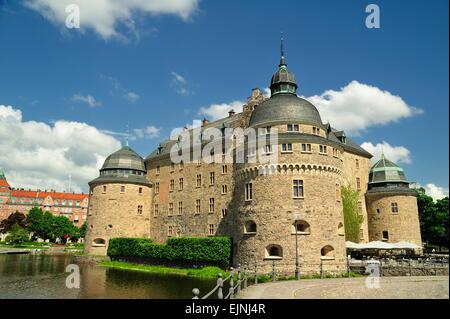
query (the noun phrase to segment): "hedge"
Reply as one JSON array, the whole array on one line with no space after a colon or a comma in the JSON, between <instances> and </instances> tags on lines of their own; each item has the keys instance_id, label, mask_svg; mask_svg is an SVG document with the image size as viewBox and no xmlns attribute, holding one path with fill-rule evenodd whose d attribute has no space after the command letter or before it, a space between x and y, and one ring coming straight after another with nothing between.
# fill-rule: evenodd
<instances>
[{"instance_id":1,"label":"hedge","mask_svg":"<svg viewBox=\"0 0 450 319\"><path fill-rule=\"evenodd\" d=\"M154 259L172 261L181 261L194 262L215 263L223 265L230 265L232 254L232 242L230 237L212 237L202 238L182 237L180 238L171 238L164 244L153 243L150 239L138 238L113 238L109 241L108 254L112 259L117 258L124 258L128 257L150 259Z\"/></svg>"}]
</instances>

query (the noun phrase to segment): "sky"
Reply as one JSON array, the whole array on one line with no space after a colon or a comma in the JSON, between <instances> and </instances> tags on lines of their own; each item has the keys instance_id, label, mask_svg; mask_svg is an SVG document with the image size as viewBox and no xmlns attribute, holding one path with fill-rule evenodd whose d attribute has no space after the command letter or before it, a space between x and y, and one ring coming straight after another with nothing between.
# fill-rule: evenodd
<instances>
[{"instance_id":1,"label":"sky","mask_svg":"<svg viewBox=\"0 0 450 319\"><path fill-rule=\"evenodd\" d=\"M295 73L299 88L297 93L317 106L323 121L343 131L379 159L382 144L385 155L403 167L409 180L422 186L436 199L448 195L449 113L448 0L418 1L329 1L147 0L122 1L118 0L0 0L0 165L12 187L88 191L87 182L96 177L105 157L122 146L128 133L130 146L144 158L175 128L190 124L195 120L220 118L232 108L239 111L254 87L266 91L279 62L280 32L284 32L287 67ZM366 28L366 5L376 3L380 10L380 28ZM65 23L72 10L65 11L68 4L78 4L80 21L79 28L68 28Z\"/></svg>"}]
</instances>

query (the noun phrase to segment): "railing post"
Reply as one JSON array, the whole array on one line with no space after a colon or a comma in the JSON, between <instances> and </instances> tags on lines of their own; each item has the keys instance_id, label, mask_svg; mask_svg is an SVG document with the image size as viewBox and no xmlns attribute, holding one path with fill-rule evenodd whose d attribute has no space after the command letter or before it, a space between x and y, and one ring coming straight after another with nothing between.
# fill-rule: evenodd
<instances>
[{"instance_id":1,"label":"railing post","mask_svg":"<svg viewBox=\"0 0 450 319\"><path fill-rule=\"evenodd\" d=\"M241 268L240 264L238 264L238 268L237 283L237 287L236 296L239 297L240 297L241 283Z\"/></svg>"},{"instance_id":2,"label":"railing post","mask_svg":"<svg viewBox=\"0 0 450 319\"><path fill-rule=\"evenodd\" d=\"M320 276L322 280L323 278L323 262L321 258L320 263Z\"/></svg>"},{"instance_id":3,"label":"railing post","mask_svg":"<svg viewBox=\"0 0 450 319\"><path fill-rule=\"evenodd\" d=\"M257 264L256 259L255 257L254 272L255 277L254 280L254 284L257 285L258 283L258 279L257 268Z\"/></svg>"},{"instance_id":4,"label":"railing post","mask_svg":"<svg viewBox=\"0 0 450 319\"><path fill-rule=\"evenodd\" d=\"M199 289L195 288L192 290L192 292L194 296L192 299L199 299L199 297L198 297L200 293Z\"/></svg>"},{"instance_id":5,"label":"railing post","mask_svg":"<svg viewBox=\"0 0 450 319\"><path fill-rule=\"evenodd\" d=\"M247 287L247 263L244 263L244 282L243 289L246 289Z\"/></svg>"},{"instance_id":6,"label":"railing post","mask_svg":"<svg viewBox=\"0 0 450 319\"><path fill-rule=\"evenodd\" d=\"M230 290L229 288L230 295L230 299L234 299L234 271L232 266L230 269Z\"/></svg>"},{"instance_id":7,"label":"railing post","mask_svg":"<svg viewBox=\"0 0 450 319\"><path fill-rule=\"evenodd\" d=\"M223 299L223 282L222 273L220 273L219 272L217 281L218 289L218 299Z\"/></svg>"},{"instance_id":8,"label":"railing post","mask_svg":"<svg viewBox=\"0 0 450 319\"><path fill-rule=\"evenodd\" d=\"M275 260L273 261L272 270L272 274L273 278L272 281L275 282L276 280L275 265Z\"/></svg>"}]
</instances>

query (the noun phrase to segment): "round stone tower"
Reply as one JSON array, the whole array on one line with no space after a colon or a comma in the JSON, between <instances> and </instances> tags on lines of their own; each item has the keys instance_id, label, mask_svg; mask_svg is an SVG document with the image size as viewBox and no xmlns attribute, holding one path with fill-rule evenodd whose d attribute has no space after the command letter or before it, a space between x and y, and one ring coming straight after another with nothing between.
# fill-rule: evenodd
<instances>
[{"instance_id":1,"label":"round stone tower","mask_svg":"<svg viewBox=\"0 0 450 319\"><path fill-rule=\"evenodd\" d=\"M143 159L127 145L116 152L107 157L100 171L100 176L89 183L90 188L89 205L87 220L87 231L85 243L85 253L100 255L106 255L109 239L116 237L141 237L145 238L150 236L150 217L152 193L152 185L147 178L147 172Z\"/></svg>"},{"instance_id":2,"label":"round stone tower","mask_svg":"<svg viewBox=\"0 0 450 319\"><path fill-rule=\"evenodd\" d=\"M313 104L297 96L297 84L293 73L288 70L283 53L280 64L271 81L271 97L255 107L250 118L249 127L256 129L258 137L278 129L277 150L267 149L268 153L277 152L277 162L262 163L260 159L259 146L256 150L249 145L245 146L246 163L236 164L234 193L231 211L235 214L234 222L235 262L240 264L257 262L260 271L270 271L274 260L278 271L292 274L295 268L298 251L301 274L319 272L321 263L324 271L345 271L345 241L342 208L339 192L343 167L343 149L341 145L327 138L327 126L323 124L319 112ZM252 164L251 157L256 159Z\"/></svg>"},{"instance_id":3,"label":"round stone tower","mask_svg":"<svg viewBox=\"0 0 450 319\"><path fill-rule=\"evenodd\" d=\"M368 190L366 194L368 213L369 237L371 241L381 241L392 242L407 241L422 246L416 194L416 192L409 188L409 183L402 168L387 159L382 155L380 160L372 166L369 176Z\"/></svg>"}]
</instances>

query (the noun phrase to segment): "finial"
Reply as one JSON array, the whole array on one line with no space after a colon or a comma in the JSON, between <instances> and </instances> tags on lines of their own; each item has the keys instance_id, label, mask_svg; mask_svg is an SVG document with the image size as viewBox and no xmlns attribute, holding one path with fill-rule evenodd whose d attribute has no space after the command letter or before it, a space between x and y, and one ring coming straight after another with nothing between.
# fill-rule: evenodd
<instances>
[{"instance_id":1,"label":"finial","mask_svg":"<svg viewBox=\"0 0 450 319\"><path fill-rule=\"evenodd\" d=\"M280 47L280 52L281 56L280 61L280 66L285 65L285 55L284 57L285 52L284 41L284 36L283 32L281 32Z\"/></svg>"},{"instance_id":2,"label":"finial","mask_svg":"<svg viewBox=\"0 0 450 319\"><path fill-rule=\"evenodd\" d=\"M126 133L126 139L125 144L128 148L129 144L129 123L127 123L126 128L127 128Z\"/></svg>"},{"instance_id":3,"label":"finial","mask_svg":"<svg viewBox=\"0 0 450 319\"><path fill-rule=\"evenodd\" d=\"M384 159L385 158L384 153L383 144L381 144L381 159Z\"/></svg>"}]
</instances>

